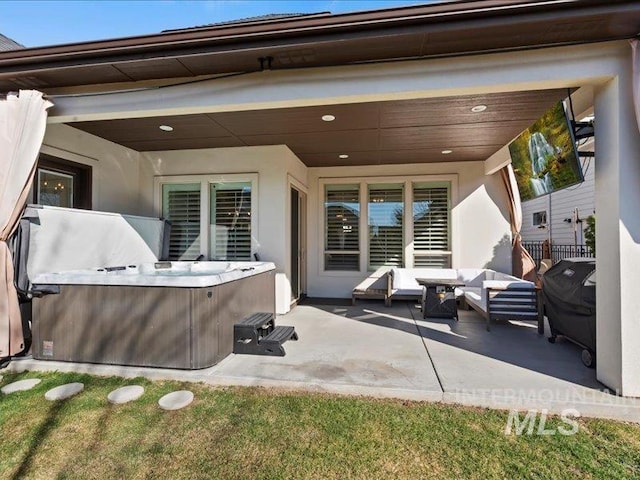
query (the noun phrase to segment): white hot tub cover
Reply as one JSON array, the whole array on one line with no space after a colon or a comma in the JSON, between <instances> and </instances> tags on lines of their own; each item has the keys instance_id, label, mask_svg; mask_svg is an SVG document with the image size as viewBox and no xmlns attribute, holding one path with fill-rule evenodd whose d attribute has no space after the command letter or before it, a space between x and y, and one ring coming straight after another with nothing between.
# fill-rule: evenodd
<instances>
[{"instance_id":1,"label":"white hot tub cover","mask_svg":"<svg viewBox=\"0 0 640 480\"><path fill-rule=\"evenodd\" d=\"M36 219L30 224L29 249L27 271L31 280L43 273L60 272L123 265L157 262L162 256L165 222L157 218L126 215L115 213L53 207L38 207L33 209Z\"/></svg>"}]
</instances>

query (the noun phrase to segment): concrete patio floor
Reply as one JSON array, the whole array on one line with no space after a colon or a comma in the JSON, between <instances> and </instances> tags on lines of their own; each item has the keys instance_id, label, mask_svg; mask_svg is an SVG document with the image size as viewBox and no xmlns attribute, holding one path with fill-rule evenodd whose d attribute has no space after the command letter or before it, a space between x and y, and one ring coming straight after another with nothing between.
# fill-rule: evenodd
<instances>
[{"instance_id":1,"label":"concrete patio floor","mask_svg":"<svg viewBox=\"0 0 640 480\"><path fill-rule=\"evenodd\" d=\"M39 361L28 358L14 360L8 368L13 371L32 370L89 372L93 374L203 382L214 385L260 386L332 393L446 402L493 408L544 409L552 413L561 413L564 409L573 408L582 415L640 422L640 400L617 397L596 380L595 370L584 367L580 360L580 348L566 341L559 341L554 345L538 334L534 324L515 322L494 325L489 333L482 318L473 311L460 311L460 320L423 320L414 303L396 302L389 309L380 302L360 302L354 307L339 301L298 306L290 313L277 319L277 324L295 326L301 340L286 342L286 357L231 355L213 367L193 371Z\"/></svg>"}]
</instances>

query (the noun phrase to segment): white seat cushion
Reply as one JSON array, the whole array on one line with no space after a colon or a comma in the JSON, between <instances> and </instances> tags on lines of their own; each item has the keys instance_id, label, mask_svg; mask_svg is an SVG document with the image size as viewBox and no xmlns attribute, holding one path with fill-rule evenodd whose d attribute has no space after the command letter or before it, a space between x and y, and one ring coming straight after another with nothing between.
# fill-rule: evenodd
<instances>
[{"instance_id":1,"label":"white seat cushion","mask_svg":"<svg viewBox=\"0 0 640 480\"><path fill-rule=\"evenodd\" d=\"M418 285L416 288L404 288L398 289L393 291L393 294L399 296L410 296L421 297L423 293L423 287L422 287Z\"/></svg>"},{"instance_id":2,"label":"white seat cushion","mask_svg":"<svg viewBox=\"0 0 640 480\"><path fill-rule=\"evenodd\" d=\"M483 293L483 289L480 287L462 287L464 294L465 300L467 303L479 308L486 313L486 304Z\"/></svg>"}]
</instances>

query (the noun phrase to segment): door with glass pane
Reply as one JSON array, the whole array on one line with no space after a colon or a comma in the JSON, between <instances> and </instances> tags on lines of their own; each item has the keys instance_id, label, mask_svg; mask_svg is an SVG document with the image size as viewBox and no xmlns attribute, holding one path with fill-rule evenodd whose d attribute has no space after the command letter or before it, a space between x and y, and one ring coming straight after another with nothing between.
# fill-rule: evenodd
<instances>
[{"instance_id":1,"label":"door with glass pane","mask_svg":"<svg viewBox=\"0 0 640 480\"><path fill-rule=\"evenodd\" d=\"M296 301L303 297L305 292L306 266L306 197L304 193L291 186L290 193L291 202L290 215L291 249L290 253L291 257L291 279L292 301Z\"/></svg>"}]
</instances>

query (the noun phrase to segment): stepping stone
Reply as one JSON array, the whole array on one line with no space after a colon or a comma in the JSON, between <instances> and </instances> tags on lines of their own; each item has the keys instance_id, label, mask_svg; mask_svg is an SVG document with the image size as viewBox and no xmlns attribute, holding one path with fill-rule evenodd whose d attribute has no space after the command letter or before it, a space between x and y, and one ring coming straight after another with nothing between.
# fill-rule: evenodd
<instances>
[{"instance_id":1,"label":"stepping stone","mask_svg":"<svg viewBox=\"0 0 640 480\"><path fill-rule=\"evenodd\" d=\"M142 386L134 385L122 387L110 392L107 398L108 402L112 404L124 404L136 400L142 396L144 392L144 388Z\"/></svg>"},{"instance_id":2,"label":"stepping stone","mask_svg":"<svg viewBox=\"0 0 640 480\"><path fill-rule=\"evenodd\" d=\"M69 383L54 388L45 393L45 399L52 401L64 400L73 396L83 391L84 387L84 383Z\"/></svg>"},{"instance_id":3,"label":"stepping stone","mask_svg":"<svg viewBox=\"0 0 640 480\"><path fill-rule=\"evenodd\" d=\"M39 379L27 379L23 380L17 381L4 386L0 390L4 394L8 394L20 391L24 391L29 390L39 384L42 381Z\"/></svg>"},{"instance_id":4,"label":"stepping stone","mask_svg":"<svg viewBox=\"0 0 640 480\"><path fill-rule=\"evenodd\" d=\"M170 393L162 397L158 402L161 409L166 410L178 410L183 408L191 404L194 398L194 394L189 391L184 390Z\"/></svg>"}]
</instances>

